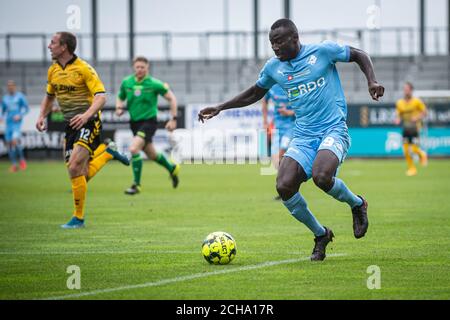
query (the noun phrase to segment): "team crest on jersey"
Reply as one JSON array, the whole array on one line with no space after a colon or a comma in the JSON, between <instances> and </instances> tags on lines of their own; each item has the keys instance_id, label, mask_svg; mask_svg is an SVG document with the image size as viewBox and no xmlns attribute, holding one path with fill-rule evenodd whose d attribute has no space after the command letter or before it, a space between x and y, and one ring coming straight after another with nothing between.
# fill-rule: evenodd
<instances>
[{"instance_id":1,"label":"team crest on jersey","mask_svg":"<svg viewBox=\"0 0 450 320\"><path fill-rule=\"evenodd\" d=\"M137 97L139 97L141 94L142 93L140 89L136 89L134 92L134 95Z\"/></svg>"},{"instance_id":2,"label":"team crest on jersey","mask_svg":"<svg viewBox=\"0 0 450 320\"><path fill-rule=\"evenodd\" d=\"M315 55L311 55L308 59L308 64L313 65L317 62L317 57Z\"/></svg>"}]
</instances>

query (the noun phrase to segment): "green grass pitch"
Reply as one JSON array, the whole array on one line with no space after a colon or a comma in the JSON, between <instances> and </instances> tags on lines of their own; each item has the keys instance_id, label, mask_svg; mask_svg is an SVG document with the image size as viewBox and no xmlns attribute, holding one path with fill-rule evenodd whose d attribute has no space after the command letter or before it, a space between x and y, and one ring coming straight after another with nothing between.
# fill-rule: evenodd
<instances>
[{"instance_id":1,"label":"green grass pitch","mask_svg":"<svg viewBox=\"0 0 450 320\"><path fill-rule=\"evenodd\" d=\"M400 160L348 160L338 173L355 192L364 195L368 199L370 225L368 234L358 241L353 237L351 212L347 205L336 201L308 182L301 190L319 221L332 228L336 236L326 252L330 255L324 262L308 262L313 244L312 234L291 216L281 203L273 200L275 176L260 175L260 165L182 165L180 189L173 190L167 172L156 164L144 162L143 193L133 197L124 195L123 190L131 183L131 169L116 163L109 163L88 185L86 228L81 230L62 230L59 226L70 219L72 208L70 186L63 162L30 162L28 171L12 174L7 172L8 162L0 162L0 299L35 299L59 297L82 299L450 299L450 160L431 160L427 168L418 167L420 173L414 177L405 177L406 164ZM201 242L212 231L226 231L235 237L237 244L237 257L231 264L223 266L209 265L201 256ZM69 290L66 285L69 275L66 270L69 265L79 266L81 271L81 290ZM381 289L367 289L367 268L373 264L380 268Z\"/></svg>"}]
</instances>

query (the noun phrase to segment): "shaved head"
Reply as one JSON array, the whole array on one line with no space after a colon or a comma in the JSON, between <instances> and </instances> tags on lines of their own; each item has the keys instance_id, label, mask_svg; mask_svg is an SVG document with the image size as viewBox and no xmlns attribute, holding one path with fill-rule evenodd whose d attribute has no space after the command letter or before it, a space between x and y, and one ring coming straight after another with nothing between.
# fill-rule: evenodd
<instances>
[{"instance_id":1,"label":"shaved head","mask_svg":"<svg viewBox=\"0 0 450 320\"><path fill-rule=\"evenodd\" d=\"M276 56L282 61L286 61L294 58L298 53L300 49L300 45L298 31L296 26L292 20L283 18L276 21L272 24L271 29L269 33L269 40L271 44L273 50Z\"/></svg>"},{"instance_id":2,"label":"shaved head","mask_svg":"<svg viewBox=\"0 0 450 320\"><path fill-rule=\"evenodd\" d=\"M292 34L290 35L297 35L298 37L298 30L295 24L292 20L284 18L283 18L274 22L271 27L271 30L274 30L278 28L283 28L287 30Z\"/></svg>"}]
</instances>

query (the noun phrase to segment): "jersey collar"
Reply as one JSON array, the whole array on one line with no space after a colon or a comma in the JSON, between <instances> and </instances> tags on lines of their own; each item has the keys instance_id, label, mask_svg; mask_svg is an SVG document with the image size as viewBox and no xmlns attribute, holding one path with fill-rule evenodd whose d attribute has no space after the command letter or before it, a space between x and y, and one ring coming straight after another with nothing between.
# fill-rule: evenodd
<instances>
[{"instance_id":1,"label":"jersey collar","mask_svg":"<svg viewBox=\"0 0 450 320\"><path fill-rule=\"evenodd\" d=\"M305 50L305 45L301 45L300 43L300 49L296 57L290 61L295 61L300 59L303 55Z\"/></svg>"},{"instance_id":2,"label":"jersey collar","mask_svg":"<svg viewBox=\"0 0 450 320\"><path fill-rule=\"evenodd\" d=\"M137 83L141 83L146 80L149 79L150 81L150 78L151 80L150 75L148 75L148 74L139 81L138 80L135 74L134 77L134 78Z\"/></svg>"},{"instance_id":3,"label":"jersey collar","mask_svg":"<svg viewBox=\"0 0 450 320\"><path fill-rule=\"evenodd\" d=\"M76 54L73 54L73 57L67 62L65 66L62 66L59 62L58 60L57 62L61 67L64 70L69 64L73 64L76 60L78 58Z\"/></svg>"},{"instance_id":4,"label":"jersey collar","mask_svg":"<svg viewBox=\"0 0 450 320\"><path fill-rule=\"evenodd\" d=\"M301 60L299 59L303 56L305 49L305 45L301 45L300 43L300 49L298 53L293 59L286 61L288 64L293 65L296 61Z\"/></svg>"}]
</instances>

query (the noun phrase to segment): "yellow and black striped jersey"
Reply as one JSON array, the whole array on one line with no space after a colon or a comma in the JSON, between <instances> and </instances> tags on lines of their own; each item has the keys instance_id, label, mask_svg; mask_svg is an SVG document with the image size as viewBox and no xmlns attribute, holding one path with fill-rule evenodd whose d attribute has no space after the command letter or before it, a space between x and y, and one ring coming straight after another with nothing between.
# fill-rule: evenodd
<instances>
[{"instance_id":1,"label":"yellow and black striped jersey","mask_svg":"<svg viewBox=\"0 0 450 320\"><path fill-rule=\"evenodd\" d=\"M419 121L415 123L411 120L416 117L423 112L426 111L426 107L422 100L413 96L410 100L403 99L399 99L396 104L396 111L398 115L402 121L404 126L415 124L419 129L422 123Z\"/></svg>"},{"instance_id":2,"label":"yellow and black striped jersey","mask_svg":"<svg viewBox=\"0 0 450 320\"><path fill-rule=\"evenodd\" d=\"M56 61L48 68L47 94L54 97L55 95L65 119L68 120L77 114L84 113L91 105L94 95L98 94L105 93L104 85L94 69L85 61L75 55L64 67Z\"/></svg>"}]
</instances>

